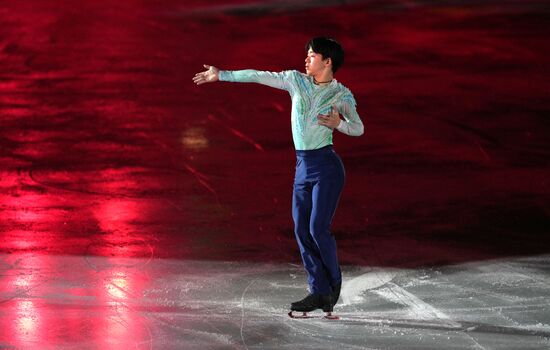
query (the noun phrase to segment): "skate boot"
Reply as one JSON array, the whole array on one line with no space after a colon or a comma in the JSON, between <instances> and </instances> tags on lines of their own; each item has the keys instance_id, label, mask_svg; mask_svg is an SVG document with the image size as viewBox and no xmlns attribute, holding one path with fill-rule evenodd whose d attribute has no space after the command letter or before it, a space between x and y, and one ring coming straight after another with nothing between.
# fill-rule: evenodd
<instances>
[{"instance_id":1,"label":"skate boot","mask_svg":"<svg viewBox=\"0 0 550 350\"><path fill-rule=\"evenodd\" d=\"M310 317L306 314L317 309L322 309L326 314L325 318L333 319L332 312L333 308L332 295L320 295L310 294L301 300L291 304L291 310L288 315L292 318L308 318ZM294 315L293 313L294 311L298 312L302 312L302 315Z\"/></svg>"}]
</instances>

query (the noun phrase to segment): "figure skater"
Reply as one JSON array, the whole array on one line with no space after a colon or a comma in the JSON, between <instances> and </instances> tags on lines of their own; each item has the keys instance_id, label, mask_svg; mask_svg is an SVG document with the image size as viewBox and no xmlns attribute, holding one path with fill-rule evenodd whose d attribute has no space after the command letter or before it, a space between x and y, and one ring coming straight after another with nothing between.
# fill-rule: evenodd
<instances>
[{"instance_id":1,"label":"figure skater","mask_svg":"<svg viewBox=\"0 0 550 350\"><path fill-rule=\"evenodd\" d=\"M232 71L220 70L214 66L204 65L207 70L194 76L193 81L198 85L219 81L257 83L288 91L292 101L291 122L293 139L297 158L293 191L292 208L295 235L308 278L309 294L302 300L291 303L289 316L294 317L292 311L303 312L303 317L307 317L306 313L320 308L330 317L334 306L339 298L342 281L342 276L337 256L336 240L329 229L345 182L345 173L342 161L333 148L332 135L334 129L351 136L361 136L364 131L364 126L356 110L356 102L350 90L334 79L334 75L344 62L344 52L340 44L332 38L318 37L310 40L306 45L305 74L292 70L277 72L256 71L251 69Z\"/></svg>"}]
</instances>

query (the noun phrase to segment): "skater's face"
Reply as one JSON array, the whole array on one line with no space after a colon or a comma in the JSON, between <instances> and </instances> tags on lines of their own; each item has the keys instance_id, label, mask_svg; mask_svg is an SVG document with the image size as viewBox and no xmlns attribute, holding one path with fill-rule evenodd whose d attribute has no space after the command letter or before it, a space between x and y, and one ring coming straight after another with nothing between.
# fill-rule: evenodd
<instances>
[{"instance_id":1,"label":"skater's face","mask_svg":"<svg viewBox=\"0 0 550 350\"><path fill-rule=\"evenodd\" d=\"M305 64L306 74L314 77L320 75L323 71L327 69L331 69L330 65L331 65L331 58L323 59L322 54L316 53L310 48L308 51L307 56L305 60Z\"/></svg>"}]
</instances>

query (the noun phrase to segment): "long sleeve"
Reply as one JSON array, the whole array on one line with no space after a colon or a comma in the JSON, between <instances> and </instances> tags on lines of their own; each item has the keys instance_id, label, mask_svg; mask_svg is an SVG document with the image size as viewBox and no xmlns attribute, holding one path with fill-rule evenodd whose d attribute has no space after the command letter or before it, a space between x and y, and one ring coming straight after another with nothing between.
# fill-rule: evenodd
<instances>
[{"instance_id":1,"label":"long sleeve","mask_svg":"<svg viewBox=\"0 0 550 350\"><path fill-rule=\"evenodd\" d=\"M343 116L345 120L341 120L340 123L336 129L341 132L350 136L361 136L364 132L364 126L356 110L354 100L344 100L340 107L340 112Z\"/></svg>"},{"instance_id":2,"label":"long sleeve","mask_svg":"<svg viewBox=\"0 0 550 350\"><path fill-rule=\"evenodd\" d=\"M275 88L290 91L291 90L290 77L292 71L275 72L261 71L251 69L230 71L219 70L219 81L251 83L257 83Z\"/></svg>"}]
</instances>

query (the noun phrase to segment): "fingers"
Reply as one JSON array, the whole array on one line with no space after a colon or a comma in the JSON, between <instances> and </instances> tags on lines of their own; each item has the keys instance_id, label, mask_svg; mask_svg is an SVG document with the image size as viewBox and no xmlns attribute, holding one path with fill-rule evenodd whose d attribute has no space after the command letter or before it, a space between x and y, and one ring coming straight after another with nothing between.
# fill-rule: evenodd
<instances>
[{"instance_id":1,"label":"fingers","mask_svg":"<svg viewBox=\"0 0 550 350\"><path fill-rule=\"evenodd\" d=\"M198 85L200 85L204 83L206 83L205 75L204 71L203 73L197 73L193 78L193 82Z\"/></svg>"},{"instance_id":2,"label":"fingers","mask_svg":"<svg viewBox=\"0 0 550 350\"><path fill-rule=\"evenodd\" d=\"M207 71L196 73L194 77L193 78L193 82L198 85L204 84L204 83L208 82L207 77L209 71L207 69ZM209 69L211 66L204 64L203 67Z\"/></svg>"},{"instance_id":3,"label":"fingers","mask_svg":"<svg viewBox=\"0 0 550 350\"><path fill-rule=\"evenodd\" d=\"M203 67L207 69L210 69L212 67L209 65L203 64Z\"/></svg>"},{"instance_id":4,"label":"fingers","mask_svg":"<svg viewBox=\"0 0 550 350\"><path fill-rule=\"evenodd\" d=\"M339 118L340 120L339 114L336 108L334 107L333 107L330 112L330 113L326 115L320 114L317 116L318 120L318 124L324 126L334 129L339 123Z\"/></svg>"},{"instance_id":5,"label":"fingers","mask_svg":"<svg viewBox=\"0 0 550 350\"><path fill-rule=\"evenodd\" d=\"M316 117L321 120L326 120L335 119L337 116L339 119L339 115L337 111L336 112L332 111L328 114L320 114Z\"/></svg>"},{"instance_id":6,"label":"fingers","mask_svg":"<svg viewBox=\"0 0 550 350\"><path fill-rule=\"evenodd\" d=\"M319 126L320 125L327 126L329 122L330 118L329 115L325 115L319 114L317 117Z\"/></svg>"}]
</instances>

